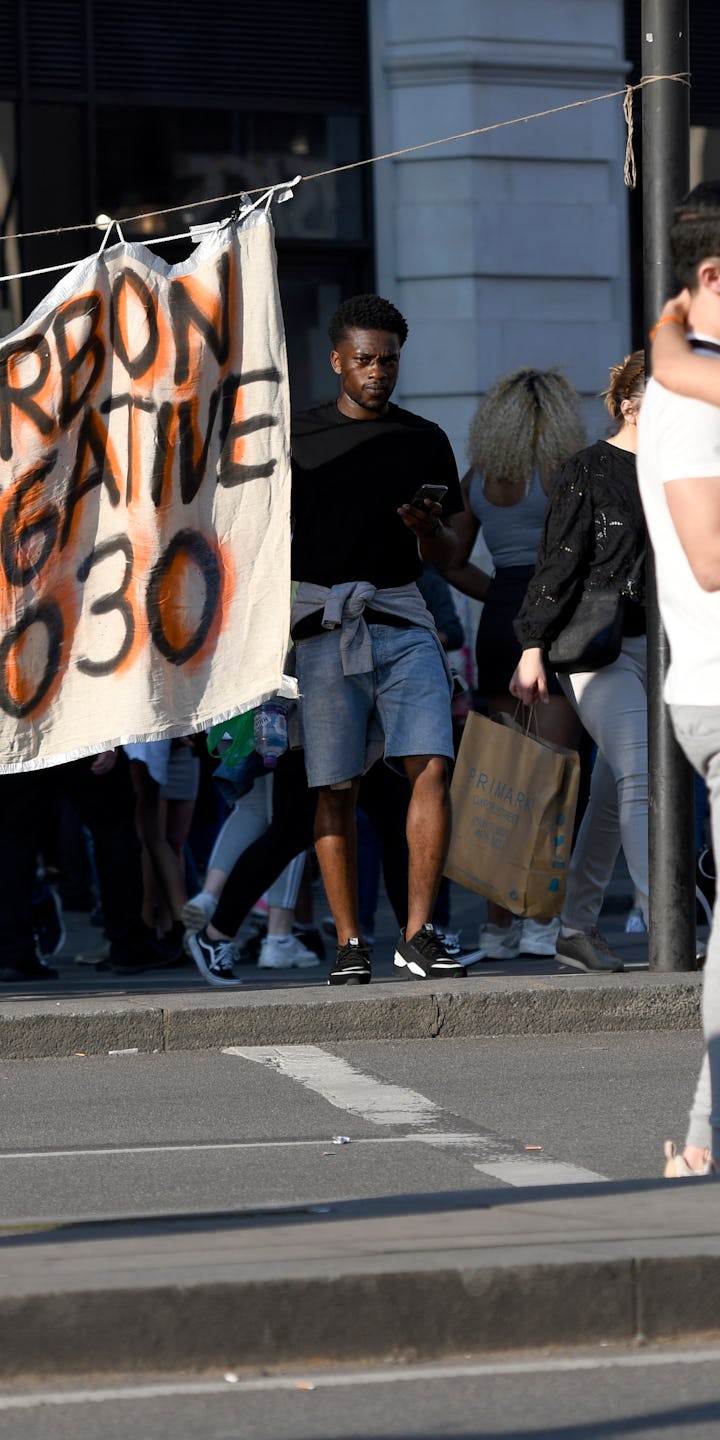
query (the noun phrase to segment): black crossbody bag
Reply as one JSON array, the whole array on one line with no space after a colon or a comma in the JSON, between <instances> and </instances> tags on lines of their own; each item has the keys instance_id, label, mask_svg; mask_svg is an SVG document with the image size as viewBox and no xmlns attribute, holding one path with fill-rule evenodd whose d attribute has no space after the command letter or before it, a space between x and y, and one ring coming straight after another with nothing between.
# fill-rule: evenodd
<instances>
[{"instance_id":1,"label":"black crossbody bag","mask_svg":"<svg viewBox=\"0 0 720 1440\"><path fill-rule=\"evenodd\" d=\"M645 548L636 560L623 593L610 587L600 587L594 590L584 590L570 620L551 643L547 651L547 663L556 673L585 672L598 670L612 664L620 654L624 630L624 610L626 597L636 600L637 581L645 559Z\"/></svg>"}]
</instances>

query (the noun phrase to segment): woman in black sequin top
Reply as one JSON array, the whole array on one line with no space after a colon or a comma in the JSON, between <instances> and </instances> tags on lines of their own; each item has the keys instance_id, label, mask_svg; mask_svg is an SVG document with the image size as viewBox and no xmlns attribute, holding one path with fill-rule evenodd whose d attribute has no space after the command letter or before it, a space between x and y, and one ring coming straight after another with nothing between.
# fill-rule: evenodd
<instances>
[{"instance_id":1,"label":"woman in black sequin top","mask_svg":"<svg viewBox=\"0 0 720 1440\"><path fill-rule=\"evenodd\" d=\"M570 864L567 894L557 946L557 957L579 969L603 971L623 969L596 928L598 917L621 843L646 924L648 900L647 815L647 715L644 586L645 522L636 479L637 420L645 385L644 353L638 350L612 369L605 403L618 428L609 440L600 440L565 463L551 494L537 566L514 626L523 653L510 683L511 693L528 706L547 701L546 651L571 617L583 592L613 587L625 596L622 650L617 660L601 669L558 676L563 690L598 747L588 802Z\"/></svg>"}]
</instances>

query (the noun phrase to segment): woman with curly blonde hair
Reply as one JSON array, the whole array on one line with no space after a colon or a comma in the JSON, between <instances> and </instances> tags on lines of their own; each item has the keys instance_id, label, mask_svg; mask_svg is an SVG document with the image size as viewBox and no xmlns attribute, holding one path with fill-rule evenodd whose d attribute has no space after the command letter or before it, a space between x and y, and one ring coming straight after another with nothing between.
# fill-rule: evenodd
<instances>
[{"instance_id":1,"label":"woman with curly blonde hair","mask_svg":"<svg viewBox=\"0 0 720 1440\"><path fill-rule=\"evenodd\" d=\"M622 634L616 659L600 655L559 676L563 690L597 747L589 798L572 854L556 954L563 963L585 971L619 971L623 969L596 926L621 843L645 922L648 914L648 790L645 583L646 527L636 476L637 421L645 390L644 352L638 350L611 368L605 401L616 428L609 440L599 440L565 462L551 495L537 566L514 626L523 653L510 683L511 693L526 705L545 704L548 692L548 650L575 614L581 598L596 608L608 591L621 598Z\"/></svg>"},{"instance_id":2,"label":"woman with curly blonde hair","mask_svg":"<svg viewBox=\"0 0 720 1440\"><path fill-rule=\"evenodd\" d=\"M551 486L563 462L580 448L586 439L577 391L558 371L522 368L503 375L481 401L470 425L468 448L470 468L461 482L466 509L451 520L459 541L458 561L445 577L460 591L484 602L476 643L478 691L487 713L514 713L518 705L510 693L510 679L521 652L512 627L534 570ZM482 954L485 959L512 959L519 953L554 955L558 922L520 921L496 904L488 904L488 922L479 936ZM539 718L542 737L575 748L582 732L576 716L553 677L550 699ZM469 560L480 530L495 568L492 577Z\"/></svg>"}]
</instances>

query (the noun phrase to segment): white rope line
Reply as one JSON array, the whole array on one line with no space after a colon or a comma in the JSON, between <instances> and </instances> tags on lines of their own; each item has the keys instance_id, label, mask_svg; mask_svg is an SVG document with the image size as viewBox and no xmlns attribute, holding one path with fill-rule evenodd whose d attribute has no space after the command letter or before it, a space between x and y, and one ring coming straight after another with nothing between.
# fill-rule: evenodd
<instances>
[{"instance_id":1,"label":"white rope line","mask_svg":"<svg viewBox=\"0 0 720 1440\"><path fill-rule=\"evenodd\" d=\"M295 177L292 181L279 183L262 192L258 200L241 207L236 218L241 221L265 201L265 213L267 214L272 200L276 198L279 204L292 197L292 190L299 182L301 177ZM82 257L81 259L10 275L0 275L0 283L13 281L61 271L69 270L82 263L89 257ZM228 224L229 219L204 226L193 226L174 235L153 238L152 245L156 246L187 239L190 234L204 231L208 233ZM126 243L119 221L110 218L105 228L105 232L97 254L102 255L113 227L117 229L121 242ZM241 192L245 198L248 192Z\"/></svg>"},{"instance_id":2,"label":"white rope line","mask_svg":"<svg viewBox=\"0 0 720 1440\"><path fill-rule=\"evenodd\" d=\"M260 204L263 198L269 195L268 206L277 191L290 191L301 182L306 183L458 141L475 137L622 96L624 114L628 132L625 165L625 183L632 189L636 183L636 172L632 147L633 125L632 109L634 94L651 84L667 81L689 85L689 76L686 72L669 75L644 76L634 85L626 85L622 89L447 136L420 143L317 172L269 187L265 186L234 192L123 217L125 225L177 213L191 208L195 210L206 206L240 200L256 194L260 199L245 209L244 213ZM97 221L75 225L20 232L0 237L7 242L65 234L97 229ZM0 275L0 282L27 278L73 268L79 261L21 272L10 276ZM187 237L189 229L179 235L151 239L154 246ZM111 220L107 233L115 224L122 238L119 222Z\"/></svg>"},{"instance_id":3,"label":"white rope line","mask_svg":"<svg viewBox=\"0 0 720 1440\"><path fill-rule=\"evenodd\" d=\"M82 263L90 257L84 256L76 260L65 262L51 266L20 272L6 276L0 275L0 283L13 281L63 271L69 270ZM153 238L152 243L153 247L187 239L189 232L186 228L185 230L174 235ZM105 247L105 240L96 253L99 255ZM118 222L113 221L108 231Z\"/></svg>"}]
</instances>

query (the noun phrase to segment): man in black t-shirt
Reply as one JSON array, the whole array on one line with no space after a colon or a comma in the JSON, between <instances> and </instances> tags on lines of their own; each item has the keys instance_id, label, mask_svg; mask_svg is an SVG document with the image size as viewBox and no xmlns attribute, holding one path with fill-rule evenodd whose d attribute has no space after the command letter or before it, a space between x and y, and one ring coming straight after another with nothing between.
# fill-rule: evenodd
<instances>
[{"instance_id":1,"label":"man in black t-shirt","mask_svg":"<svg viewBox=\"0 0 720 1440\"><path fill-rule=\"evenodd\" d=\"M465 975L463 968L449 956L430 922L450 836L447 760L453 756L449 675L432 619L415 585L425 560L442 568L452 562L456 539L440 518L463 509L457 471L449 440L436 424L390 403L408 325L393 305L377 296L358 296L342 304L330 322L331 364L340 384L338 400L295 416L293 425L292 576L299 585L293 609L292 629L301 696L300 713L309 785L318 789L315 845L338 936L338 952L329 983L366 983L370 978L370 952L360 932L357 909L355 804L361 775L378 752L409 777L411 792L407 823L409 858L408 918L395 950L396 973L412 978ZM421 493L424 486L439 487L438 496Z\"/></svg>"}]
</instances>

